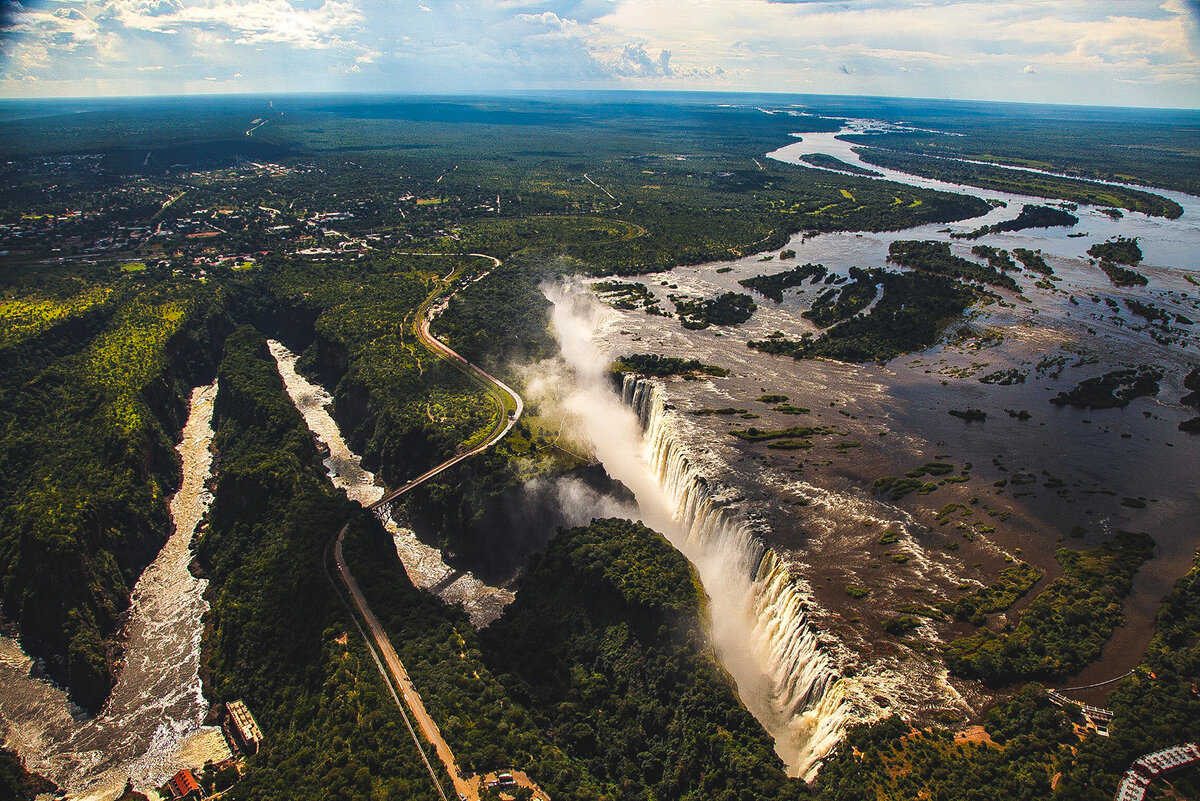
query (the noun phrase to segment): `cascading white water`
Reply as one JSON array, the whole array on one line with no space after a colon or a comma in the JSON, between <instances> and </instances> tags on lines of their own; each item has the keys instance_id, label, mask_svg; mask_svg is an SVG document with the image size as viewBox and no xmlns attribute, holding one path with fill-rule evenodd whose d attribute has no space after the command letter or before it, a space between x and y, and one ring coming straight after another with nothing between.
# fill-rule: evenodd
<instances>
[{"instance_id":1,"label":"cascading white water","mask_svg":"<svg viewBox=\"0 0 1200 801\"><path fill-rule=\"evenodd\" d=\"M808 619L806 594L778 555L771 550L689 456L660 390L654 383L626 376L619 398L607 370L608 359L596 351L592 340L605 312L588 293L560 285L543 287L554 306L554 329L564 358L572 370L562 403L573 419L579 436L590 444L607 471L634 492L644 523L665 535L696 567L711 602L712 636L719 658L735 679L743 702L775 740L777 750L792 775L812 779L821 760L838 741L853 713L841 678ZM554 389L531 384L531 390L552 394Z\"/></svg>"},{"instance_id":2,"label":"cascading white water","mask_svg":"<svg viewBox=\"0 0 1200 801\"><path fill-rule=\"evenodd\" d=\"M368 507L380 499L385 491L373 474L362 467L361 457L350 450L336 422L327 410L333 399L324 388L307 380L296 371L297 356L281 343L268 339L268 345L288 393L311 431L330 452L324 463L333 484L346 491L351 500ZM420 541L412 530L397 525L389 510L382 522L392 536L399 557L410 579L417 587L435 593L447 603L461 606L476 627L483 627L495 620L514 596L509 590L488 585L468 571L458 571L446 564L440 551Z\"/></svg>"},{"instance_id":3,"label":"cascading white water","mask_svg":"<svg viewBox=\"0 0 1200 801\"><path fill-rule=\"evenodd\" d=\"M175 531L135 584L124 642L126 649L124 665L109 699L99 716L88 717L56 686L40 677L40 671L15 640L0 636L0 725L8 747L17 749L28 768L56 782L74 801L96 801L118 797L128 778L138 791L149 792L183 767L199 768L206 762L228 758L229 752L219 728L202 725L208 708L199 677L202 618L209 606L202 596L208 582L190 574L190 542L211 501L206 485L211 473L212 414L218 385L195 388L178 450L182 458L183 482L169 504Z\"/></svg>"},{"instance_id":4,"label":"cascading white water","mask_svg":"<svg viewBox=\"0 0 1200 801\"><path fill-rule=\"evenodd\" d=\"M750 646L753 668L762 676L745 687L743 678L735 672L745 703L777 740L777 750L795 775L811 778L820 761L840 738L850 714L834 663L822 649L815 631L807 619L807 600L782 560L753 532L744 519L723 502L713 484L689 461L683 441L677 436L661 389L650 380L624 375L621 401L635 412L643 428L648 464L675 508L674 516L685 541L680 548L701 570L702 580L716 603L719 596L733 608L714 614L715 642L723 654ZM718 620L732 630L717 629Z\"/></svg>"}]
</instances>

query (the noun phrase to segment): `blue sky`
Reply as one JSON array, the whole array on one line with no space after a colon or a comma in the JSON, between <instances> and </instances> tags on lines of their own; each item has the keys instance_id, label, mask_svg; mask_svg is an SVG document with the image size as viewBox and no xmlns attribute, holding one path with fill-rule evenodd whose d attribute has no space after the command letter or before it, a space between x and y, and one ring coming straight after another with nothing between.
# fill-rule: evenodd
<instances>
[{"instance_id":1,"label":"blue sky","mask_svg":"<svg viewBox=\"0 0 1200 801\"><path fill-rule=\"evenodd\" d=\"M1200 108L1200 0L547 0L39 0L0 0L0 96L75 96L245 92L337 91L482 93L528 89L609 88L831 93Z\"/></svg>"}]
</instances>

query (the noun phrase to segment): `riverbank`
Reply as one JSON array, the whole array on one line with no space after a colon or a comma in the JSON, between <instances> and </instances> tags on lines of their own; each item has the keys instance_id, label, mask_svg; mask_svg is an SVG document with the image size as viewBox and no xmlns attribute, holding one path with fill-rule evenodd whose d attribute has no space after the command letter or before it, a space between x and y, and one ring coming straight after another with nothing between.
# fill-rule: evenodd
<instances>
[{"instance_id":1,"label":"riverbank","mask_svg":"<svg viewBox=\"0 0 1200 801\"><path fill-rule=\"evenodd\" d=\"M120 793L128 778L143 793L157 787L178 770L228 758L229 752L219 728L202 725L207 711L199 677L201 620L208 607L202 595L208 582L189 573L192 538L212 499L206 487L211 471L212 418L216 384L193 390L187 421L177 448L183 463L183 484L169 503L175 531L133 589L131 613L123 631L125 650L122 670L109 701L99 715L91 718L70 702L63 691L45 679L37 665L8 637L0 638L0 716L6 744L20 753L29 769L53 781L76 801L107 801Z\"/></svg>"}]
</instances>

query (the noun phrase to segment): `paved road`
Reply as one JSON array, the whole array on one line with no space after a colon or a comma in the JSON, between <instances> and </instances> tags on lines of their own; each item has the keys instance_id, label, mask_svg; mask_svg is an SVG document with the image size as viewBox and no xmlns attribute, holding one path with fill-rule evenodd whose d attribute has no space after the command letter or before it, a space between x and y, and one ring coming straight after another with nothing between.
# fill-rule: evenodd
<instances>
[{"instance_id":1,"label":"paved road","mask_svg":"<svg viewBox=\"0 0 1200 801\"><path fill-rule=\"evenodd\" d=\"M479 777L466 777L460 770L454 755L423 703L386 633L359 588L344 559L343 540L348 526L344 526L338 533L333 550L338 573L349 592L354 605L366 623L367 630L406 706L427 741L433 745L460 798L479 801L481 781ZM500 441L516 424L524 410L523 401L517 393L505 384L465 359L429 332L431 320L444 305L433 305L436 292L422 305L417 334L421 341L442 358L452 363L484 384L501 404L501 416L492 432L478 445L454 456L384 496L368 508L374 509L389 503L422 483ZM513 772L519 783L533 788L537 787L522 773L518 776ZM496 391L505 394L515 408L505 415L506 404ZM467 254L491 259L497 268L501 265L500 259L484 254ZM409 255L445 256L458 254L414 254ZM549 799L539 789L538 798ZM434 778L441 794L441 786Z\"/></svg>"},{"instance_id":2,"label":"paved road","mask_svg":"<svg viewBox=\"0 0 1200 801\"><path fill-rule=\"evenodd\" d=\"M478 789L463 778L453 753L426 709L407 672L391 644L389 639L358 586L344 559L343 544L346 526L338 534L334 547L335 562L340 576L350 593L352 601L365 621L368 632L401 694L405 704L425 739L433 745L438 757L449 775L460 798L479 799Z\"/></svg>"},{"instance_id":3,"label":"paved road","mask_svg":"<svg viewBox=\"0 0 1200 801\"><path fill-rule=\"evenodd\" d=\"M387 494L368 508L374 509L385 505L441 472L489 448L505 436L516 424L523 413L524 405L520 395L505 384L477 366L471 363L431 334L430 327L432 320L443 306L431 304L432 297L424 306L417 332L419 339L431 350L493 390L497 390L507 396L515 408L506 417L502 404L501 415L493 431L480 444L449 459ZM501 259L483 254L473 253L468 255L492 259L496 268L502 264ZM406 255L444 256L449 254L411 253Z\"/></svg>"}]
</instances>

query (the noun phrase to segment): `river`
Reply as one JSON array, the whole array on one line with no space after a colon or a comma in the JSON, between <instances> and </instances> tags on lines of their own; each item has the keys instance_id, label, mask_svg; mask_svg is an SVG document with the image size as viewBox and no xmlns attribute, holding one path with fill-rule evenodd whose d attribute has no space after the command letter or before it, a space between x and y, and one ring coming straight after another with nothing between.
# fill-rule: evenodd
<instances>
[{"instance_id":1,"label":"river","mask_svg":"<svg viewBox=\"0 0 1200 801\"><path fill-rule=\"evenodd\" d=\"M324 388L309 381L296 370L297 356L278 341L269 340L268 344L290 397L303 416L310 430L329 451L324 463L330 479L354 501L368 507L383 497L385 490L373 474L362 467L361 457L351 451L344 439L337 424L328 411L333 399ZM509 590L488 585L468 571L456 570L444 562L440 551L420 541L412 530L399 526L388 512L382 523L392 536L399 556L413 585L437 595L447 603L462 606L476 627L482 627L495 620L514 597Z\"/></svg>"},{"instance_id":2,"label":"river","mask_svg":"<svg viewBox=\"0 0 1200 801\"><path fill-rule=\"evenodd\" d=\"M1115 183L1163 196L1175 201L1185 210L1181 218L1173 220L1124 210L1121 218L1113 219L1099 207L1082 205L1075 211L1081 222L1075 227L1043 228L989 235L985 242L1003 248L1024 247L1065 259L1087 259L1086 251L1091 244L1116 236L1137 237L1144 254L1144 266L1200 271L1200 198L1180 192ZM850 164L883 174L875 180L887 180L922 188L979 197L997 204L986 216L951 224L936 223L893 232L870 235L874 241L887 243L896 239L949 239L946 230L961 233L1015 217L1024 204L1046 205L1055 202L1050 199L999 192L940 181L874 165L860 159L856 149L864 145L843 140L840 136L887 128L874 121L851 120L838 132L804 133L799 140L769 153L768 157L786 163L819 169L801 161L800 156L820 153L834 156ZM852 255L859 249L836 248L837 252ZM1089 236L1072 238L1069 234L1086 232ZM831 234L824 237L843 238L848 234ZM812 256L828 248L814 247ZM1022 171L1049 174L1038 170L1026 169ZM823 237L808 240L813 245ZM799 251L801 263L807 256Z\"/></svg>"},{"instance_id":3,"label":"river","mask_svg":"<svg viewBox=\"0 0 1200 801\"><path fill-rule=\"evenodd\" d=\"M208 581L195 578L187 568L192 558L190 542L212 499L205 485L210 476L213 407L217 389L215 384L193 390L188 418L177 450L182 457L183 483L169 503L175 530L134 587L129 618L124 630L125 661L109 701L96 717L89 717L69 701L64 691L43 678L37 666L12 638L0 637L0 719L6 743L24 758L27 768L55 782L72 799L101 801L116 797L129 779L143 793L158 786L182 767L197 768L230 756L220 729L202 725L208 709L198 674L203 615L209 607L202 596Z\"/></svg>"},{"instance_id":4,"label":"river","mask_svg":"<svg viewBox=\"0 0 1200 801\"><path fill-rule=\"evenodd\" d=\"M1028 303L1013 299L968 313L969 335L884 365L793 361L747 349L746 342L779 331L792 337L817 330L800 315L824 287L789 292L779 305L762 299L753 320L737 329L683 331L675 320L628 311L593 316L570 363L590 378L569 390L578 411L593 414L588 440L611 472L634 488L647 521L661 527L702 568L710 594L726 600L732 613L716 615L718 649L794 774L808 776L848 721L870 719L890 711L960 713L987 703L975 687L948 681L939 660L928 655L949 634L926 620L908 641L887 637L878 627L886 616L988 581L1007 561L1022 557L1055 573L1053 554L1072 523L1087 524L1079 545L1095 544L1121 526L1155 532L1156 559L1139 573L1125 611L1131 622L1117 633L1104 658L1075 683L1108 678L1139 659L1158 600L1189 563L1199 505L1200 450L1176 432L1181 375L1197 358L1193 341L1170 349L1149 339L1130 315L1099 302L1146 296L1174 313L1196 317L1199 309L1187 276L1200 268L1200 198L1149 188L1180 203L1186 213L1176 221L1130 212L1115 220L1095 207L1079 207L1079 226L993 234L980 241L999 247L1041 249L1060 279L1052 289L1025 287ZM190 575L188 542L207 507L214 386L196 389L181 444L185 482L170 504L176 530L135 586L126 636L126 661L110 701L95 719L75 708L10 638L0 637L0 721L7 744L75 799L109 798L130 778L139 790L158 785L179 768L228 755L218 730L201 725L207 708L197 674L205 582ZM839 133L812 133L767 155L791 164L807 153L824 153L884 174L882 180L984 197L998 205L982 218L892 232L848 232L793 237L798 263L819 261L841 276L852 266L883 266L891 241L938 238L968 258L971 245L948 236L1014 217L1022 204L1048 201L939 182L863 163L840 135L879 126L851 119ZM336 485L365 506L382 497L383 489L347 446L327 410L330 396L295 372L295 356L275 341L270 346L290 395L329 454L325 465ZM478 627L494 620L513 596L447 565L439 553L389 518L385 522L412 582L464 608ZM729 379L658 383L654 403L622 409L604 388L598 361L630 351L699 358L732 369ZM1163 392L1120 410L1046 409L1047 394L1108 368L1148 361L1164 366ZM744 407L760 427L796 425L798 420L754 401L760 393L780 393L811 412L798 422L839 428L841 449L819 438L811 450L785 454L735 440L728 432L746 424L735 415L695 416L701 408ZM751 257L637 278L654 292L699 296L742 290L738 279L787 267ZM871 481L937 457L975 466L970 481L892 505L870 493ZM1085 256L1090 244L1118 235L1140 238L1149 288L1116 291ZM930 523L934 510L974 498L988 516L942 529ZM1021 470L1041 473L1057 491L998 492L993 485ZM980 383L975 377L1000 367L1023 370L1030 380L1009 386ZM989 409L987 425L965 426L944 412L971 405ZM721 567L753 562L760 542L771 570L738 578ZM716 530L735 534L729 551L700 546ZM708 509L729 508L728 517L694 517L699 486ZM870 587L871 601L861 605L843 592L850 583ZM895 528L899 541L881 553L880 531ZM1002 414L1005 408L1034 410L1029 423ZM1117 503L1128 496L1149 498L1144 511ZM1056 372L1034 367L1048 356L1063 360ZM765 618L787 612L791 633ZM772 676L784 664L797 675ZM751 627L739 641L738 620Z\"/></svg>"},{"instance_id":5,"label":"river","mask_svg":"<svg viewBox=\"0 0 1200 801\"><path fill-rule=\"evenodd\" d=\"M779 304L755 294L759 309L745 325L686 331L672 318L619 309L573 316L587 321L584 339L603 361L633 352L701 360L731 370L729 378L654 381L662 396L654 430L627 451L643 454L639 468L608 447L618 425L577 415L580 441L590 442L607 470L633 487L646 514L705 572L704 560L677 531L689 513L674 506L664 469L655 471L655 452L678 454L730 514L745 520L785 567L806 608L803 624L818 629L843 702L828 703L829 692L793 709L795 726L779 725L787 707L764 705L761 679L776 669L767 657L748 667L727 660L733 641L714 635L748 705L771 734L792 771L806 776L846 723L896 712L933 721L970 719L992 698L979 684L949 678L936 649L967 628L925 616L906 638L886 634L883 623L994 580L998 570L1024 559L1057 577L1056 549L1097 545L1119 529L1151 531L1158 543L1155 558L1138 573L1124 608L1128 623L1117 631L1102 657L1069 686L1116 677L1138 662L1151 634L1158 601L1190 566L1200 505L1200 449L1176 425L1195 413L1179 406L1183 377L1200 358L1189 324L1172 322L1173 345L1127 307L1127 300L1150 302L1173 314L1200 321L1195 285L1188 280L1200 267L1200 198L1143 187L1179 202L1185 213L1176 221L1128 211L1116 220L1093 206L1078 206L1078 226L992 234L971 242L949 237L1017 216L1022 205L1051 201L935 181L864 163L839 135L881 127L872 121L849 120L838 133L812 133L767 155L794 165L804 153L825 153L882 174L881 180L986 198L996 206L982 218L895 231L798 234L786 246L798 254L791 263L760 255L634 277L671 309L668 295L697 298L747 290L738 281L813 261L844 277L852 266L883 267L894 240L929 239L949 242L954 253L970 259L973 244L1041 250L1056 277L1036 287L1033 273L1016 273L1024 293L1001 292L1001 302L975 306L935 347L884 364L794 360L749 349L747 343L780 332L790 338L821 331L802 315L827 285L790 288ZM1164 371L1160 392L1121 409L1084 410L1047 404L1052 395L1109 370L1149 363ZM1091 244L1119 235L1138 238L1146 259L1136 268L1151 281L1146 288L1115 288L1085 253ZM871 490L875 478L902 474L936 459L955 464L956 482L894 504ZM798 425L823 428L802 450L773 450L729 435L748 426L775 429ZM559 324L568 296L584 288L586 281L550 290ZM987 424L968 425L946 412L969 407L987 410ZM979 380L1006 369L1021 374L1011 385ZM596 396L609 390L594 382L574 389ZM794 411L760 399L783 394ZM754 605L733 598L742 615L752 615ZM864 601L847 593L851 585L870 592ZM1006 617L1014 621L1035 590ZM826 715L832 726L801 719ZM1083 532L1078 539L1065 537L1077 525ZM581 360L563 351L579 373ZM670 445L655 441L669 430Z\"/></svg>"}]
</instances>

